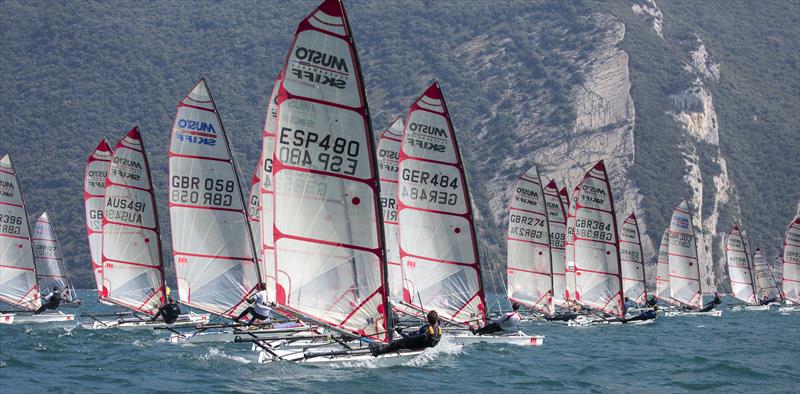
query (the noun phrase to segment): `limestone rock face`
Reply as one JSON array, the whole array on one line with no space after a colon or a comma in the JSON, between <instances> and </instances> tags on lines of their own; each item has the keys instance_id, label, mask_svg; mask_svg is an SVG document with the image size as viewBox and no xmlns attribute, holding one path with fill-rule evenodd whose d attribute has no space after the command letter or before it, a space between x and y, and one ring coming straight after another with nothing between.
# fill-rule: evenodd
<instances>
[{"instance_id":1,"label":"limestone rock face","mask_svg":"<svg viewBox=\"0 0 800 394\"><path fill-rule=\"evenodd\" d=\"M659 37L663 38L663 34L662 30L663 26L663 14L656 4L654 0L646 0L633 4L631 8L633 12L644 17L650 21L653 29Z\"/></svg>"}]
</instances>

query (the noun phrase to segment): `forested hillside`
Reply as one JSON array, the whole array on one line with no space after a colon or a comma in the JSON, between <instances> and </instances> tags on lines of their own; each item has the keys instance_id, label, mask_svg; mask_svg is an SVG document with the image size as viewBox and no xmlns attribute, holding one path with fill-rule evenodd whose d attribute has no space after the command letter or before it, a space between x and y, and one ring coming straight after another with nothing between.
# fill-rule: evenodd
<instances>
[{"instance_id":1,"label":"forested hillside","mask_svg":"<svg viewBox=\"0 0 800 394\"><path fill-rule=\"evenodd\" d=\"M466 159L486 266L502 267L505 253L504 213L509 183L531 164L543 164L543 175L572 182L581 168L605 155L617 157L615 192L644 219L649 237L657 243L673 206L698 194L704 217L717 215L708 227L725 232L734 221L743 221L753 242L774 256L800 198L800 129L800 7L796 2L732 3L672 2L660 5L664 32L656 35L650 18L634 11L636 5L652 3L623 1L607 3L547 1L525 2L345 1L362 63L374 128L380 130L406 111L408 103L434 78L441 82ZM281 2L38 2L0 1L0 151L11 153L32 217L46 209L55 226L72 274L82 288L93 286L84 224L82 182L86 158L103 135L114 142L136 123L140 126L154 173L166 256L171 256L167 203L166 144L178 101L201 75L207 79L247 179L259 155L266 102L298 21L316 5L315 1ZM717 144L692 132L694 113L708 113L706 106L676 104L690 101L692 88L712 95ZM698 39L705 44L711 64L718 64L717 79L685 69L698 49ZM632 139L623 153L609 143L587 141L593 153L585 156L581 138L616 134ZM691 178L695 167L703 176L699 187ZM610 79L612 89L595 89ZM718 244L709 258L719 261Z\"/></svg>"}]
</instances>

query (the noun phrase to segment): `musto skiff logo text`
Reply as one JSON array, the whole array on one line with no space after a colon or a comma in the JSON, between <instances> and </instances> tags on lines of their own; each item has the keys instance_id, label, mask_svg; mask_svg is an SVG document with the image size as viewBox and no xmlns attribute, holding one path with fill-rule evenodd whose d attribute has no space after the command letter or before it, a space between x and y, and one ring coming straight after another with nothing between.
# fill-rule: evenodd
<instances>
[{"instance_id":1,"label":"musto skiff logo text","mask_svg":"<svg viewBox=\"0 0 800 394\"><path fill-rule=\"evenodd\" d=\"M333 55L302 47L297 47L293 54L291 69L291 75L295 78L301 81L305 81L320 85L333 87L339 89L344 89L347 85L347 81L349 78L349 71L346 60Z\"/></svg>"},{"instance_id":2,"label":"musto skiff logo text","mask_svg":"<svg viewBox=\"0 0 800 394\"><path fill-rule=\"evenodd\" d=\"M410 132L407 133L406 142L414 147L437 152L444 152L446 148L445 144L448 138L445 129L440 128L433 126L417 123L410 123L408 127Z\"/></svg>"},{"instance_id":3,"label":"musto skiff logo text","mask_svg":"<svg viewBox=\"0 0 800 394\"><path fill-rule=\"evenodd\" d=\"M688 229L689 227L689 223L688 218L680 216L674 218L674 222L676 226L682 229Z\"/></svg>"},{"instance_id":4,"label":"musto skiff logo text","mask_svg":"<svg viewBox=\"0 0 800 394\"><path fill-rule=\"evenodd\" d=\"M216 145L217 132L214 127L213 124L199 121L184 119L180 118L177 123L178 130L176 130L176 139L180 141L197 144L212 146Z\"/></svg>"}]
</instances>

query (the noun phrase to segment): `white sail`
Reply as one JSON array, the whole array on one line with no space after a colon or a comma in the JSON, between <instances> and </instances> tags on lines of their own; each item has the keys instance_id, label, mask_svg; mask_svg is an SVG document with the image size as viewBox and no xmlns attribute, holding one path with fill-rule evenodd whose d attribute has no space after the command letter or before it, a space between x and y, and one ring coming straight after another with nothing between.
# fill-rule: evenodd
<instances>
[{"instance_id":1,"label":"white sail","mask_svg":"<svg viewBox=\"0 0 800 394\"><path fill-rule=\"evenodd\" d=\"M404 126L403 119L398 117L389 128L381 132L378 140L377 151L378 168L380 177L380 198L383 211L383 225L386 243L388 274L389 299L393 301L402 301L411 296L403 297L403 286L404 278L399 249L399 237L397 221L398 175L398 163L400 147Z\"/></svg>"},{"instance_id":2,"label":"white sail","mask_svg":"<svg viewBox=\"0 0 800 394\"><path fill-rule=\"evenodd\" d=\"M113 153L105 138L103 138L88 158L85 172L84 183L85 220L93 271L96 283L96 288L99 295L102 290L102 225L105 184L108 173L111 158Z\"/></svg>"},{"instance_id":3,"label":"white sail","mask_svg":"<svg viewBox=\"0 0 800 394\"><path fill-rule=\"evenodd\" d=\"M144 147L138 127L134 127L115 146L107 176L104 197L102 231L103 286L99 296L103 300L140 312L151 314L166 300L159 225L149 166Z\"/></svg>"},{"instance_id":4,"label":"white sail","mask_svg":"<svg viewBox=\"0 0 800 394\"><path fill-rule=\"evenodd\" d=\"M205 81L201 79L179 103L171 134L169 157L169 205L172 233L173 254L181 303L216 314L232 317L238 315L247 305L244 301L256 289L259 279L255 250L237 169L219 113Z\"/></svg>"},{"instance_id":5,"label":"white sail","mask_svg":"<svg viewBox=\"0 0 800 394\"><path fill-rule=\"evenodd\" d=\"M783 266L784 264L782 256L778 255L775 259L772 268L774 277L776 281L776 284L783 298Z\"/></svg>"},{"instance_id":6,"label":"white sail","mask_svg":"<svg viewBox=\"0 0 800 394\"><path fill-rule=\"evenodd\" d=\"M567 306L565 295L566 291L566 280L565 276L566 266L565 246L566 228L566 214L562 199L560 197L558 186L554 180L551 180L544 189L545 202L547 210L550 233L550 246L552 259L553 289L553 301L554 305L563 307Z\"/></svg>"},{"instance_id":7,"label":"white sail","mask_svg":"<svg viewBox=\"0 0 800 394\"><path fill-rule=\"evenodd\" d=\"M406 119L399 164L399 191L398 218L400 234L400 252L407 279L405 292L412 298L407 301L427 310L437 310L441 316L454 321L471 323L483 320L485 315L484 294L477 251L471 205L463 164L455 135L444 98L438 83L434 82L412 103Z\"/></svg>"},{"instance_id":8,"label":"white sail","mask_svg":"<svg viewBox=\"0 0 800 394\"><path fill-rule=\"evenodd\" d=\"M647 299L646 282L645 270L639 229L637 220L633 211L623 222L619 236L619 250L622 270L623 288L623 295L633 301L641 305L645 303Z\"/></svg>"},{"instance_id":9,"label":"white sail","mask_svg":"<svg viewBox=\"0 0 800 394\"><path fill-rule=\"evenodd\" d=\"M697 252L696 239L687 201L683 201L674 209L670 224L669 244L670 291L672 299L684 305L696 308L703 307L700 272Z\"/></svg>"},{"instance_id":10,"label":"white sail","mask_svg":"<svg viewBox=\"0 0 800 394\"><path fill-rule=\"evenodd\" d=\"M299 24L283 69L285 73L278 93L278 121L273 161L275 241L277 280L277 300L282 306L351 333L388 341L385 247L379 206L378 181L372 130L357 53L342 2L335 0L326 0Z\"/></svg>"},{"instance_id":11,"label":"white sail","mask_svg":"<svg viewBox=\"0 0 800 394\"><path fill-rule=\"evenodd\" d=\"M260 218L261 214L260 197L261 183L259 175L263 166L263 157L259 157L259 160L255 168L251 178L250 191L247 206L247 217L254 243L257 246L262 244L261 235L261 229ZM258 267L258 271L260 275L260 281L266 284L266 268L263 261L263 253L256 253Z\"/></svg>"},{"instance_id":12,"label":"white sail","mask_svg":"<svg viewBox=\"0 0 800 394\"><path fill-rule=\"evenodd\" d=\"M753 269L757 292L758 300L778 298L780 297L780 293L776 285L769 262L761 250L757 248L753 256Z\"/></svg>"},{"instance_id":13,"label":"white sail","mask_svg":"<svg viewBox=\"0 0 800 394\"><path fill-rule=\"evenodd\" d=\"M726 260L732 292L734 297L748 304L757 304L755 285L749 257L746 251L746 245L743 239L741 229L735 224L725 239Z\"/></svg>"},{"instance_id":14,"label":"white sail","mask_svg":"<svg viewBox=\"0 0 800 394\"><path fill-rule=\"evenodd\" d=\"M656 296L656 298L668 303L675 303L671 298L669 271L669 225L664 231L661 240L657 257Z\"/></svg>"},{"instance_id":15,"label":"white sail","mask_svg":"<svg viewBox=\"0 0 800 394\"><path fill-rule=\"evenodd\" d=\"M508 296L510 300L518 302L530 308L549 314L553 313L553 270L550 249L550 239L544 193L536 166L532 167L519 177L510 201L509 212L509 224L507 236L508 263Z\"/></svg>"},{"instance_id":16,"label":"white sail","mask_svg":"<svg viewBox=\"0 0 800 394\"><path fill-rule=\"evenodd\" d=\"M261 240L260 246L262 266L261 274L262 280L266 285L269 300L276 300L277 274L278 276L275 260L273 231L274 227L274 219L273 168L273 163L275 136L277 125L277 98L281 82L283 78L282 70L275 80L273 89L268 102L264 127L262 135L262 164L260 168L260 214ZM284 272L284 280L289 280L287 279Z\"/></svg>"},{"instance_id":17,"label":"white sail","mask_svg":"<svg viewBox=\"0 0 800 394\"><path fill-rule=\"evenodd\" d=\"M10 157L7 153L0 160L0 301L23 309L34 310L40 306L39 291L36 274L31 237L31 233L26 209L19 181L11 161Z\"/></svg>"},{"instance_id":18,"label":"white sail","mask_svg":"<svg viewBox=\"0 0 800 394\"><path fill-rule=\"evenodd\" d=\"M39 216L34 227L33 239L34 254L38 284L41 290L46 293L51 291L55 288L62 292L63 300L69 302L76 300L77 296L74 287L69 279L60 247L52 224L46 212Z\"/></svg>"},{"instance_id":19,"label":"white sail","mask_svg":"<svg viewBox=\"0 0 800 394\"><path fill-rule=\"evenodd\" d=\"M617 225L611 188L603 161L599 161L586 175L581 183L579 197L575 205L575 228L574 232L576 297L577 301L593 309L618 316L624 316L625 312L622 291L622 280Z\"/></svg>"},{"instance_id":20,"label":"white sail","mask_svg":"<svg viewBox=\"0 0 800 394\"><path fill-rule=\"evenodd\" d=\"M577 302L575 291L576 287L575 264L574 232L575 228L575 207L580 194L580 184L573 189L573 193L570 197L570 202L567 206L566 228L565 241L565 299L569 302ZM563 199L566 193L560 195Z\"/></svg>"},{"instance_id":21,"label":"white sail","mask_svg":"<svg viewBox=\"0 0 800 394\"><path fill-rule=\"evenodd\" d=\"M800 304L800 215L797 215L789 225L785 236L783 252L783 291L786 301L793 304Z\"/></svg>"}]
</instances>

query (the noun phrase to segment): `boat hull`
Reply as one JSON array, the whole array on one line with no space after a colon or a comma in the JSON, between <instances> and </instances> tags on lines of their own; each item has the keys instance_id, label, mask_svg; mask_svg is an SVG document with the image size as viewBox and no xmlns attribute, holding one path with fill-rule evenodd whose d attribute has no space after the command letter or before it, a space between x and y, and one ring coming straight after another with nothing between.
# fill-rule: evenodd
<instances>
[{"instance_id":1,"label":"boat hull","mask_svg":"<svg viewBox=\"0 0 800 394\"><path fill-rule=\"evenodd\" d=\"M770 309L770 305L736 305L731 308L732 311L769 311Z\"/></svg>"},{"instance_id":2,"label":"boat hull","mask_svg":"<svg viewBox=\"0 0 800 394\"><path fill-rule=\"evenodd\" d=\"M545 337L538 335L527 335L521 332L517 332L509 335L482 335L462 334L446 335L445 338L447 338L453 343L457 345L468 345L480 343L499 344L509 344L521 346L533 346L537 347L542 345Z\"/></svg>"},{"instance_id":3,"label":"boat hull","mask_svg":"<svg viewBox=\"0 0 800 394\"><path fill-rule=\"evenodd\" d=\"M312 357L316 353L308 352L304 353L288 351L284 352L276 350L276 354L282 358L274 357L263 351L259 352L258 363L268 363L278 361L287 361L320 366L327 367L348 367L352 368L369 367L390 367L403 365L424 352L422 351L414 351L398 353L391 353L375 357L366 350L358 350L351 353Z\"/></svg>"},{"instance_id":4,"label":"boat hull","mask_svg":"<svg viewBox=\"0 0 800 394\"><path fill-rule=\"evenodd\" d=\"M691 311L669 311L665 313L665 317L681 317L686 316L695 317L704 316L715 317L719 317L723 314L721 310L712 310L707 312Z\"/></svg>"},{"instance_id":5,"label":"boat hull","mask_svg":"<svg viewBox=\"0 0 800 394\"><path fill-rule=\"evenodd\" d=\"M300 327L284 328L244 330L240 329L228 329L212 331L202 331L184 334L177 334L175 333L170 336L170 342L175 343L224 343L235 342L237 338L248 339L261 339L280 338L300 333L306 333L313 328L304 325Z\"/></svg>"},{"instance_id":6,"label":"boat hull","mask_svg":"<svg viewBox=\"0 0 800 394\"><path fill-rule=\"evenodd\" d=\"M148 319L138 320L98 320L91 323L83 325L83 328L95 330L115 328L124 329L143 329L166 328L172 328L193 327L199 324L203 324L209 322L209 314L190 314L182 316L175 322L171 324L165 324L162 322L152 322Z\"/></svg>"},{"instance_id":7,"label":"boat hull","mask_svg":"<svg viewBox=\"0 0 800 394\"><path fill-rule=\"evenodd\" d=\"M58 313L46 313L38 315L26 314L0 314L0 324L26 324L49 323L59 322L62 323L70 323L75 321L75 314L65 314L60 312Z\"/></svg>"}]
</instances>

